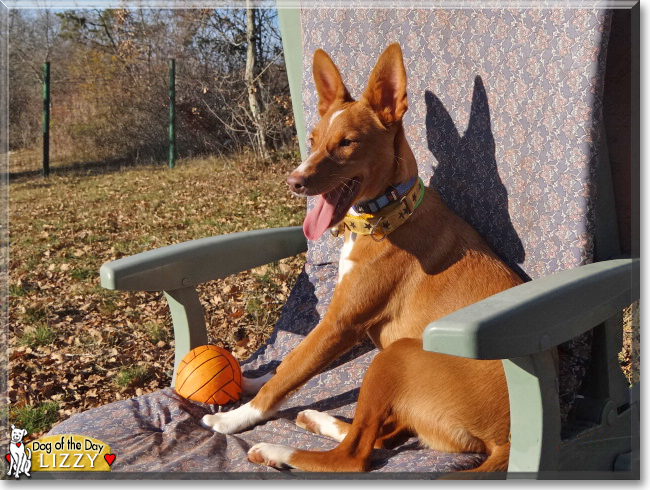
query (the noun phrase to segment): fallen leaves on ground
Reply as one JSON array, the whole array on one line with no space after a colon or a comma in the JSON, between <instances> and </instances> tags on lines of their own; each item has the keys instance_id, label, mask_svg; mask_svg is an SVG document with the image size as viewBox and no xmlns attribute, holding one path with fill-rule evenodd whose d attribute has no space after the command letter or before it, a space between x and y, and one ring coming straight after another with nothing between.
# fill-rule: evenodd
<instances>
[{"instance_id":1,"label":"fallen leaves on ground","mask_svg":"<svg viewBox=\"0 0 650 490\"><path fill-rule=\"evenodd\" d=\"M170 386L174 359L174 342L170 316L162 293L110 291L100 288L98 271L102 263L166 245L198 238L258 228L299 225L304 213L304 201L291 196L283 180L296 163L286 160L265 166L211 158L180 161L174 171L161 166L129 169L105 174L83 175L79 173L13 180L10 185L10 262L8 368L7 404L13 410L57 401L59 422L75 413L108 403ZM300 255L198 287L211 342L226 348L242 361L267 340L305 259ZM33 440L49 428L29 436Z\"/></svg>"}]
</instances>

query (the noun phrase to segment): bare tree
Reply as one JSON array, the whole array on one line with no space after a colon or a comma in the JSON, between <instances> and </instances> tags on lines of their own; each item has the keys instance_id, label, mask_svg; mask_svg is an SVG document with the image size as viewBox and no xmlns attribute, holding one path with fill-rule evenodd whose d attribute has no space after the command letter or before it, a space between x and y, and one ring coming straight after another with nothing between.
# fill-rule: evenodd
<instances>
[{"instance_id":1,"label":"bare tree","mask_svg":"<svg viewBox=\"0 0 650 490\"><path fill-rule=\"evenodd\" d=\"M246 12L247 16L246 29L246 38L247 48L245 78L248 94L248 100L252 118L257 131L257 147L261 157L267 161L270 157L266 144L266 137L265 130L261 113L262 109L259 99L255 75L256 59L259 51L257 48L257 31L255 19L255 10L251 5L251 0L246 0Z\"/></svg>"},{"instance_id":2,"label":"bare tree","mask_svg":"<svg viewBox=\"0 0 650 490\"><path fill-rule=\"evenodd\" d=\"M12 112L17 120L31 122L23 125L12 123L12 129L22 127L25 137L16 145L27 146L38 141L39 101L38 86L42 63L47 55L52 61L53 159L98 159L114 156L162 157L165 151L167 103L167 59L177 59L176 85L177 144L179 155L249 151L262 159L271 159L274 151L294 143L291 106L275 10L250 9L86 9L70 10L41 18L16 11L10 40L16 48L10 60L13 104ZM17 86L26 87L19 101ZM22 81L31 79L32 87Z\"/></svg>"},{"instance_id":3,"label":"bare tree","mask_svg":"<svg viewBox=\"0 0 650 490\"><path fill-rule=\"evenodd\" d=\"M6 41L9 48L9 81L10 89L9 96L10 146L12 150L31 146L36 144L40 136L40 113L42 105L38 96L43 78L43 62L64 55L65 48L60 37L60 21L49 9L37 10L25 10L11 9L9 13L8 31L0 33L0 35L9 37ZM55 77L60 75L55 72Z\"/></svg>"}]
</instances>

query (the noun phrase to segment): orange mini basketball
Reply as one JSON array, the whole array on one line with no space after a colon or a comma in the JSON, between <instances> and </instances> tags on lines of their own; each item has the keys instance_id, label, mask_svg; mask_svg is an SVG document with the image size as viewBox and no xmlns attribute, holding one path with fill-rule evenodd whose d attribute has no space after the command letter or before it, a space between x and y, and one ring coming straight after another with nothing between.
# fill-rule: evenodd
<instances>
[{"instance_id":1,"label":"orange mini basketball","mask_svg":"<svg viewBox=\"0 0 650 490\"><path fill-rule=\"evenodd\" d=\"M184 357L178 367L175 385L176 392L188 399L204 403L221 405L239 400L242 391L241 384L241 369L238 362L226 349L213 345L203 345L192 350Z\"/></svg>"}]
</instances>

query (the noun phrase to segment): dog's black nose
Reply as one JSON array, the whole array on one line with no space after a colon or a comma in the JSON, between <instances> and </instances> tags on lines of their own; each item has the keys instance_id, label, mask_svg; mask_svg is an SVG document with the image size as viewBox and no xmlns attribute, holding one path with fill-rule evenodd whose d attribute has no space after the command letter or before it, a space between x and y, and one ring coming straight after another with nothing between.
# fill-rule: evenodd
<instances>
[{"instance_id":1,"label":"dog's black nose","mask_svg":"<svg viewBox=\"0 0 650 490\"><path fill-rule=\"evenodd\" d=\"M304 176L296 173L292 173L287 179L287 182L292 191L299 194L304 193L306 185L306 180Z\"/></svg>"}]
</instances>

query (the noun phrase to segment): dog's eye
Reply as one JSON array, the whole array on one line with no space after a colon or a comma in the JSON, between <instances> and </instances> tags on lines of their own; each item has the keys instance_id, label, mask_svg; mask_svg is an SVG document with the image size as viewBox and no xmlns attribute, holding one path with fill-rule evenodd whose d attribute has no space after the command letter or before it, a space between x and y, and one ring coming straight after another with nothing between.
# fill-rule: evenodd
<instances>
[{"instance_id":1,"label":"dog's eye","mask_svg":"<svg viewBox=\"0 0 650 490\"><path fill-rule=\"evenodd\" d=\"M344 147L350 146L352 143L352 141L348 139L343 139L339 142L339 146Z\"/></svg>"}]
</instances>

